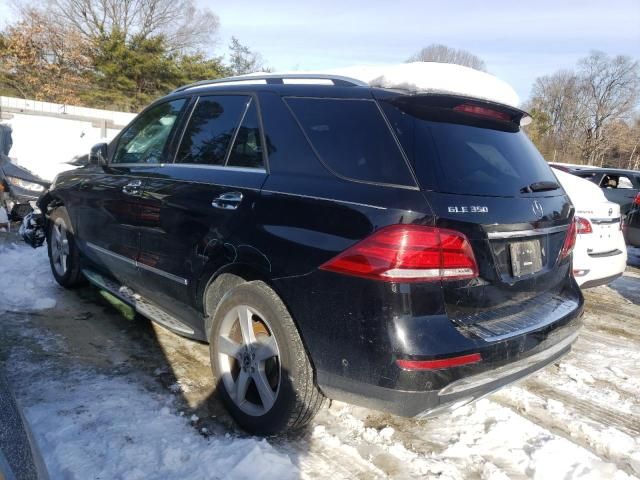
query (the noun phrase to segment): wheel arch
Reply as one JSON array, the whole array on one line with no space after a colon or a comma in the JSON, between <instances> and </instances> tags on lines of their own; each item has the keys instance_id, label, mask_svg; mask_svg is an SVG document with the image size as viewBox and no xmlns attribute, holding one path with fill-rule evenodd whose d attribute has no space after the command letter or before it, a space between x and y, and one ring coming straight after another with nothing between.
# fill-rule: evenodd
<instances>
[{"instance_id":1,"label":"wheel arch","mask_svg":"<svg viewBox=\"0 0 640 480\"><path fill-rule=\"evenodd\" d=\"M213 317L215 313L215 309L225 294L232 288L241 283L259 280L265 283L273 290L273 285L269 276L269 272L254 265L246 263L232 263L219 268L212 272L211 269L206 273L202 277L198 284L196 294L197 304L201 307L204 314L204 321L205 333L208 339L212 323Z\"/></svg>"},{"instance_id":2,"label":"wheel arch","mask_svg":"<svg viewBox=\"0 0 640 480\"><path fill-rule=\"evenodd\" d=\"M259 268L254 265L241 263L234 263L223 266L212 274L204 275L198 286L197 298L199 303L202 307L204 314L204 330L208 340L210 334L213 318L215 313L215 309L227 292L239 283L229 277L238 277L242 280L240 283L256 281L262 281L277 294L279 298L287 309L293 321L309 359L315 371L314 361L312 357L298 320L293 313L285 298L281 293L270 275L268 271ZM207 292L214 292L212 297L207 302Z\"/></svg>"}]
</instances>

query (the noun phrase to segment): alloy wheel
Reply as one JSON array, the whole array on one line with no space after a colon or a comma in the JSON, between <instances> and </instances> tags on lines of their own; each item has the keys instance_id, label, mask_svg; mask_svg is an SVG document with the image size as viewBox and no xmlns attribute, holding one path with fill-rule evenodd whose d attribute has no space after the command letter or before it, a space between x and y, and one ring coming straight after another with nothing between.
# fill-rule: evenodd
<instances>
[{"instance_id":1,"label":"alloy wheel","mask_svg":"<svg viewBox=\"0 0 640 480\"><path fill-rule=\"evenodd\" d=\"M248 415L261 416L268 412L273 406L277 398L281 381L280 354L277 341L267 319L254 308L247 305L240 305L233 308L224 316L217 339L217 357L219 370L227 393L238 408Z\"/></svg>"},{"instance_id":2,"label":"alloy wheel","mask_svg":"<svg viewBox=\"0 0 640 480\"><path fill-rule=\"evenodd\" d=\"M51 244L51 253L53 266L57 274L61 277L65 275L67 271L67 261L69 254L69 242L65 222L59 217L54 223L50 240Z\"/></svg>"}]
</instances>

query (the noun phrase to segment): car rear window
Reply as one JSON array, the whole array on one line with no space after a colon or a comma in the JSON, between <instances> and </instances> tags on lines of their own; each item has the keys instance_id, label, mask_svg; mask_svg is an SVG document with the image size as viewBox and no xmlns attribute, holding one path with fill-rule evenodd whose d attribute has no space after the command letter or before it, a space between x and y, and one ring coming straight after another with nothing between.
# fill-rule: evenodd
<instances>
[{"instance_id":1,"label":"car rear window","mask_svg":"<svg viewBox=\"0 0 640 480\"><path fill-rule=\"evenodd\" d=\"M380 102L396 134L413 164L421 186L426 189L446 193L491 196L520 196L522 188L537 182L556 182L555 177L544 159L523 132L508 129L500 130L471 125L428 120L406 113L388 102ZM562 190L546 191L546 195L562 194Z\"/></svg>"},{"instance_id":2,"label":"car rear window","mask_svg":"<svg viewBox=\"0 0 640 480\"><path fill-rule=\"evenodd\" d=\"M415 186L415 182L401 151L375 101L371 100L300 98L288 97L286 101L321 160L328 168L338 175L348 179L367 182L407 186Z\"/></svg>"}]
</instances>

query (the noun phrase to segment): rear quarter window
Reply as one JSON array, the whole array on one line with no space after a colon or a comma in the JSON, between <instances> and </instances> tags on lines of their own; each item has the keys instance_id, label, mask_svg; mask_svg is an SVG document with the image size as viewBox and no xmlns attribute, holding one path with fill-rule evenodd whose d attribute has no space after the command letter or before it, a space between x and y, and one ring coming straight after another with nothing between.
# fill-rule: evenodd
<instances>
[{"instance_id":1,"label":"rear quarter window","mask_svg":"<svg viewBox=\"0 0 640 480\"><path fill-rule=\"evenodd\" d=\"M350 180L404 186L416 186L407 163L376 102L372 100L303 98L289 97L285 100L320 159L330 170L339 176Z\"/></svg>"}]
</instances>

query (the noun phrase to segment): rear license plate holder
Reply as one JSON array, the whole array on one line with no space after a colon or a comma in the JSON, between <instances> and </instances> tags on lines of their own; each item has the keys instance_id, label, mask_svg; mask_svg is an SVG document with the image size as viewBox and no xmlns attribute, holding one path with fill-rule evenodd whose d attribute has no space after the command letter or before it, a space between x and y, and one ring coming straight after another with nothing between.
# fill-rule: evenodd
<instances>
[{"instance_id":1,"label":"rear license plate holder","mask_svg":"<svg viewBox=\"0 0 640 480\"><path fill-rule=\"evenodd\" d=\"M510 243L510 248L512 272L514 277L520 277L532 274L542 270L542 256L540 242L537 238L533 240L521 241Z\"/></svg>"}]
</instances>

